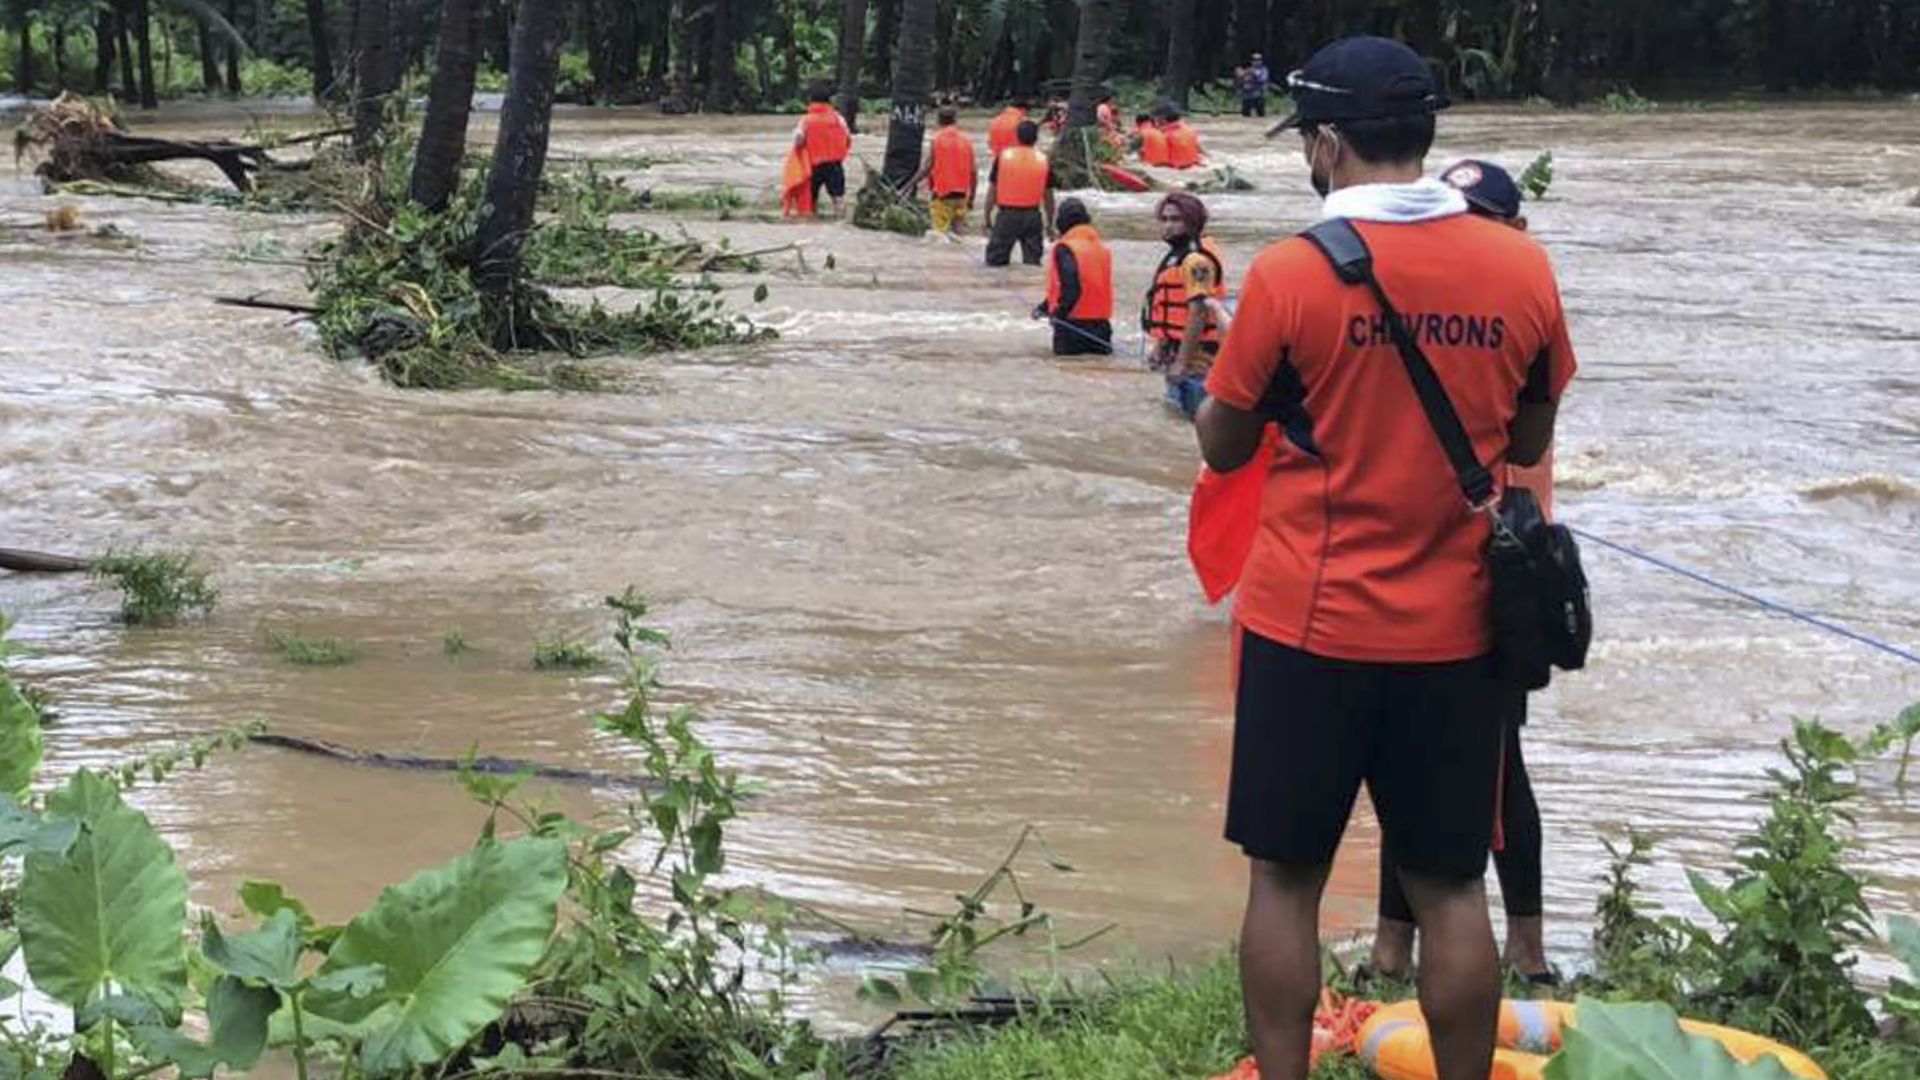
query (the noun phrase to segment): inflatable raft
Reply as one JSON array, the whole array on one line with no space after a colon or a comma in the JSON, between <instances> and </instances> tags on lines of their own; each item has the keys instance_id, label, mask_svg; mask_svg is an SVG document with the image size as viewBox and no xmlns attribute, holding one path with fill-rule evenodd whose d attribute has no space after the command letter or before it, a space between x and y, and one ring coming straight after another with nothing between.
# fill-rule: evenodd
<instances>
[{"instance_id":1,"label":"inflatable raft","mask_svg":"<svg viewBox=\"0 0 1920 1080\"><path fill-rule=\"evenodd\" d=\"M1575 1007L1571 1002L1511 1001L1502 1002L1497 1051L1490 1080L1540 1080L1549 1057L1560 1049L1563 1029L1575 1026ZM1361 1025L1354 1043L1357 1055L1382 1080L1433 1080L1436 1073L1427 1029L1416 1001L1407 1001L1381 1007ZM1805 1080L1827 1080L1825 1072L1806 1055L1768 1038L1736 1029L1684 1019L1679 1022L1685 1031L1717 1040L1739 1061L1746 1064L1771 1054L1791 1073Z\"/></svg>"}]
</instances>

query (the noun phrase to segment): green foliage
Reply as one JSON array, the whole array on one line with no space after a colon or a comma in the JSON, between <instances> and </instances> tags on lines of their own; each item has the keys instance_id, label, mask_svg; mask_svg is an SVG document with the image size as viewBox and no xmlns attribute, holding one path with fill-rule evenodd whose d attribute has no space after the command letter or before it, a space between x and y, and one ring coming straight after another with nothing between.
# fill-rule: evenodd
<instances>
[{"instance_id":1,"label":"green foliage","mask_svg":"<svg viewBox=\"0 0 1920 1080\"><path fill-rule=\"evenodd\" d=\"M1592 951L1597 985L1613 996L1677 1003L1685 1000L1694 966L1687 951L1688 935L1673 923L1650 914L1646 902L1641 899L1637 872L1652 863L1653 839L1630 829L1625 848L1602 837L1609 859L1608 869L1600 878L1603 888L1596 901Z\"/></svg>"},{"instance_id":2,"label":"green foliage","mask_svg":"<svg viewBox=\"0 0 1920 1080\"><path fill-rule=\"evenodd\" d=\"M129 1032L150 1062L173 1064L182 1078L210 1078L222 1067L243 1072L255 1066L267 1045L269 1019L279 1004L279 997L272 989L252 986L231 974L217 977L206 995L205 1008L211 1039L204 1044L171 1027L156 1024L136 1025Z\"/></svg>"},{"instance_id":3,"label":"green foliage","mask_svg":"<svg viewBox=\"0 0 1920 1080\"><path fill-rule=\"evenodd\" d=\"M445 656L452 657L458 656L470 651L472 647L460 629L454 628L444 632L442 639L442 651Z\"/></svg>"},{"instance_id":4,"label":"green foliage","mask_svg":"<svg viewBox=\"0 0 1920 1080\"><path fill-rule=\"evenodd\" d=\"M308 637L293 632L273 631L268 633L268 643L273 652L286 662L300 666L341 666L352 662L358 655L358 646L340 637Z\"/></svg>"},{"instance_id":5,"label":"green foliage","mask_svg":"<svg viewBox=\"0 0 1920 1080\"><path fill-rule=\"evenodd\" d=\"M444 1060L487 1024L498 1018L546 950L555 927L558 900L567 882L567 852L559 841L532 838L505 842L485 840L472 852L384 891L369 911L352 921L331 949L318 979L379 965L385 976L377 991L356 996L350 988L316 987L307 1004L313 1014L350 1026L363 1038L359 1063L369 1075L390 1075Z\"/></svg>"},{"instance_id":6,"label":"green foliage","mask_svg":"<svg viewBox=\"0 0 1920 1080\"><path fill-rule=\"evenodd\" d=\"M218 590L208 582L209 572L198 564L197 557L190 553L129 551L108 553L91 561L90 570L95 577L112 581L122 592L121 616L128 624L152 626L170 625L191 614L209 615L218 601Z\"/></svg>"},{"instance_id":7,"label":"green foliage","mask_svg":"<svg viewBox=\"0 0 1920 1080\"><path fill-rule=\"evenodd\" d=\"M1566 1030L1563 1050L1548 1063L1544 1080L1793 1080L1793 1075L1777 1059L1768 1055L1751 1064L1740 1064L1717 1039L1683 1032L1672 1009L1662 1004L1609 1004L1593 998L1579 1000L1576 1026Z\"/></svg>"},{"instance_id":8,"label":"green foliage","mask_svg":"<svg viewBox=\"0 0 1920 1080\"><path fill-rule=\"evenodd\" d=\"M1549 150L1541 153L1533 159L1523 171L1518 180L1518 184L1526 198L1537 201L1545 198L1554 180L1553 153Z\"/></svg>"},{"instance_id":9,"label":"green foliage","mask_svg":"<svg viewBox=\"0 0 1920 1080\"><path fill-rule=\"evenodd\" d=\"M1642 96L1630 86L1608 92L1599 101L1599 106L1604 112L1626 114L1645 114L1657 111L1660 107L1658 103Z\"/></svg>"},{"instance_id":10,"label":"green foliage","mask_svg":"<svg viewBox=\"0 0 1920 1080\"><path fill-rule=\"evenodd\" d=\"M10 796L15 800L24 800L44 755L40 712L13 678L6 662L16 649L5 639L13 624L0 612L0 796Z\"/></svg>"},{"instance_id":11,"label":"green foliage","mask_svg":"<svg viewBox=\"0 0 1920 1080\"><path fill-rule=\"evenodd\" d=\"M1769 813L1757 832L1738 843L1737 867L1722 887L1697 874L1690 875L1697 896L1723 927L1723 933L1705 946L1713 979L1705 988L1718 1013L1737 1026L1811 1044L1824 1044L1873 1029L1865 994L1853 982L1854 951L1871 939L1871 919L1860 882L1841 864L1846 845L1838 830L1854 821L1842 804L1857 793L1851 775L1858 751L1843 735L1810 722L1797 722L1792 738L1781 742L1790 770L1769 769L1774 786Z\"/></svg>"},{"instance_id":12,"label":"green foliage","mask_svg":"<svg viewBox=\"0 0 1920 1080\"><path fill-rule=\"evenodd\" d=\"M48 799L48 819L77 822L80 834L65 853L39 852L27 855L19 892L19 928L28 971L37 987L54 999L78 1009L111 992L135 995L166 1015L177 1017L186 996L187 969L185 943L187 883L171 852L142 813L126 805L112 783L83 769Z\"/></svg>"},{"instance_id":13,"label":"green foliage","mask_svg":"<svg viewBox=\"0 0 1920 1080\"><path fill-rule=\"evenodd\" d=\"M931 229L930 215L925 205L895 191L878 171L868 169L862 186L856 191L851 221L856 227L913 236L923 235Z\"/></svg>"},{"instance_id":14,"label":"green foliage","mask_svg":"<svg viewBox=\"0 0 1920 1080\"><path fill-rule=\"evenodd\" d=\"M1878 726L1868 737L1864 749L1869 755L1878 756L1897 746L1900 751L1895 787L1904 793L1906 788L1915 740L1920 738L1920 703L1915 703L1902 711L1894 720Z\"/></svg>"},{"instance_id":15,"label":"green foliage","mask_svg":"<svg viewBox=\"0 0 1920 1080\"><path fill-rule=\"evenodd\" d=\"M163 748L120 763L103 774L122 791L132 790L143 778L154 784L162 783L181 767L201 768L209 757L218 752L237 750L247 746L252 738L266 732L266 723L255 721L223 731L194 738L183 744Z\"/></svg>"},{"instance_id":16,"label":"green foliage","mask_svg":"<svg viewBox=\"0 0 1920 1080\"><path fill-rule=\"evenodd\" d=\"M659 212L713 212L723 220L730 218L733 211L745 208L748 204L747 199L735 189L723 187L711 187L702 189L682 190L651 188L637 196L637 208Z\"/></svg>"},{"instance_id":17,"label":"green foliage","mask_svg":"<svg viewBox=\"0 0 1920 1080\"><path fill-rule=\"evenodd\" d=\"M606 658L587 643L562 636L553 638L536 638L533 646L532 663L535 670L589 670L605 666Z\"/></svg>"},{"instance_id":18,"label":"green foliage","mask_svg":"<svg viewBox=\"0 0 1920 1080\"><path fill-rule=\"evenodd\" d=\"M1905 1033L1913 1042L1920 1043L1920 922L1911 917L1896 915L1889 920L1889 944L1895 954L1906 966L1911 981L1898 977L1892 978L1882 1003L1888 1014L1901 1022Z\"/></svg>"}]
</instances>

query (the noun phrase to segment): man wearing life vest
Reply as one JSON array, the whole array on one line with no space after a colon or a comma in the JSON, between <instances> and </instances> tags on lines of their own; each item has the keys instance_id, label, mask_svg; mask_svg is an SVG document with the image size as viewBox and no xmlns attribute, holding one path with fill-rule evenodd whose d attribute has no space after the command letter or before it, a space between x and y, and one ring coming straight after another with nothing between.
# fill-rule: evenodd
<instances>
[{"instance_id":1,"label":"man wearing life vest","mask_svg":"<svg viewBox=\"0 0 1920 1080\"><path fill-rule=\"evenodd\" d=\"M923 179L928 185L930 195L929 212L934 233L950 241L956 241L955 230L964 228L966 215L976 203L977 171L973 142L957 127L957 110L951 105L940 107L937 116L937 126L931 137L927 154L908 191L915 190Z\"/></svg>"},{"instance_id":2,"label":"man wearing life vest","mask_svg":"<svg viewBox=\"0 0 1920 1080\"><path fill-rule=\"evenodd\" d=\"M984 224L989 238L985 258L987 266L1007 266L1015 243L1020 245L1024 264L1039 266L1046 236L1053 228L1056 181L1047 158L1037 150L1038 124L1026 119L1017 128L1018 143L998 156L990 169Z\"/></svg>"},{"instance_id":3,"label":"man wearing life vest","mask_svg":"<svg viewBox=\"0 0 1920 1080\"><path fill-rule=\"evenodd\" d=\"M1067 198L1060 203L1056 220L1061 235L1048 262L1048 298L1033 311L1036 318L1051 318L1053 325L1053 352L1055 356L1110 355L1114 301L1111 253L1092 223L1090 213L1078 198Z\"/></svg>"},{"instance_id":4,"label":"man wearing life vest","mask_svg":"<svg viewBox=\"0 0 1920 1080\"><path fill-rule=\"evenodd\" d=\"M1185 169L1199 166L1204 159L1199 134L1175 108L1170 107L1163 128L1167 144L1167 165L1177 169Z\"/></svg>"},{"instance_id":5,"label":"man wearing life vest","mask_svg":"<svg viewBox=\"0 0 1920 1080\"><path fill-rule=\"evenodd\" d=\"M1195 429L1209 469L1229 475L1267 449L1254 535L1236 587L1235 720L1225 833L1249 858L1250 885L1239 949L1248 1028L1263 1075L1275 1080L1305 1078L1321 972L1317 935L1322 895L1361 787L1366 787L1421 935L1419 994L1438 1080L1486 1080L1492 1069L1502 978L1484 890L1513 687L1495 667L1487 551L1491 523L1469 504L1399 346L1417 347L1498 490L1508 464L1536 464L1552 442L1558 403L1577 368L1561 297L1546 253L1524 233L1470 214L1459 190L1422 176L1444 99L1424 59L1399 41L1365 36L1331 43L1288 80L1306 164L1326 218L1344 220L1352 231L1285 238L1262 251L1246 273L1231 328L1210 373ZM1362 266L1352 240L1364 243L1370 285L1340 272ZM1402 316L1396 330L1379 294Z\"/></svg>"},{"instance_id":6,"label":"man wearing life vest","mask_svg":"<svg viewBox=\"0 0 1920 1080\"><path fill-rule=\"evenodd\" d=\"M990 156L995 159L1006 150L1018 145L1018 126L1029 118L1025 99L1015 99L990 121L988 129L988 143Z\"/></svg>"},{"instance_id":7,"label":"man wearing life vest","mask_svg":"<svg viewBox=\"0 0 1920 1080\"><path fill-rule=\"evenodd\" d=\"M1191 421L1205 397L1205 378L1224 334L1227 318L1222 302L1225 296L1225 268L1218 249L1205 231L1209 213L1198 196L1177 191L1164 197L1156 212L1168 250L1156 270L1142 308L1142 328L1153 343L1148 366L1165 375L1167 403Z\"/></svg>"},{"instance_id":8,"label":"man wearing life vest","mask_svg":"<svg viewBox=\"0 0 1920 1080\"><path fill-rule=\"evenodd\" d=\"M843 215L846 186L844 162L850 152L851 134L844 119L831 103L831 89L818 84L809 92L810 102L794 132L794 146L805 151L812 163L811 194L816 207L823 187L832 200L836 219Z\"/></svg>"},{"instance_id":9,"label":"man wearing life vest","mask_svg":"<svg viewBox=\"0 0 1920 1080\"><path fill-rule=\"evenodd\" d=\"M1167 166L1170 160L1166 134L1149 114L1141 113L1135 117L1135 131L1138 142L1137 151L1142 162L1154 166Z\"/></svg>"}]
</instances>

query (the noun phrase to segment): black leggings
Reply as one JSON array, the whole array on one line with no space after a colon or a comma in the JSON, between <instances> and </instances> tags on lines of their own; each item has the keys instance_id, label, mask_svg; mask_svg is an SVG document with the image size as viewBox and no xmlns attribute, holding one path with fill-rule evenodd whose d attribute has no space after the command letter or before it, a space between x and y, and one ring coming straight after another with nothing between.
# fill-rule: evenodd
<instances>
[{"instance_id":1,"label":"black leggings","mask_svg":"<svg viewBox=\"0 0 1920 1080\"><path fill-rule=\"evenodd\" d=\"M1524 762L1521 746L1521 727L1511 725L1506 732L1502 816L1505 846L1493 856L1506 912L1509 917L1536 917L1543 914L1542 828L1540 814ZM1417 921L1407 900L1394 864L1383 848L1380 868L1378 917L1403 922Z\"/></svg>"}]
</instances>

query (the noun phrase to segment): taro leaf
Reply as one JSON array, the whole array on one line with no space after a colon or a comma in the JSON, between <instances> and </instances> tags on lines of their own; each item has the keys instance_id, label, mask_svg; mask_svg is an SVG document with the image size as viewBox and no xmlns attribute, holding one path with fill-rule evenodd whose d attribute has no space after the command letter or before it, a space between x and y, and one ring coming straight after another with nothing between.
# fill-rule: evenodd
<instances>
[{"instance_id":1,"label":"taro leaf","mask_svg":"<svg viewBox=\"0 0 1920 1080\"><path fill-rule=\"evenodd\" d=\"M288 910L294 914L299 929L304 932L313 926L314 920L304 903L288 894L282 885L276 882L257 880L248 880L240 887L239 894L243 905L248 911L268 920L281 910Z\"/></svg>"},{"instance_id":2,"label":"taro leaf","mask_svg":"<svg viewBox=\"0 0 1920 1080\"><path fill-rule=\"evenodd\" d=\"M0 794L19 800L25 799L42 760L42 733L38 715L11 680L0 672Z\"/></svg>"},{"instance_id":3,"label":"taro leaf","mask_svg":"<svg viewBox=\"0 0 1920 1080\"><path fill-rule=\"evenodd\" d=\"M95 999L76 1011L76 1026L84 1030L92 1027L104 1020L112 1020L130 1028L160 1026L165 1022L159 1010L152 1004L140 998L124 994L109 994Z\"/></svg>"},{"instance_id":4,"label":"taro leaf","mask_svg":"<svg viewBox=\"0 0 1920 1080\"><path fill-rule=\"evenodd\" d=\"M1768 1056L1742 1065L1715 1039L1682 1031L1673 1010L1662 1004L1610 1004L1584 996L1578 1001L1576 1026L1566 1029L1563 1049L1545 1066L1544 1080L1794 1080L1793 1076L1776 1057Z\"/></svg>"},{"instance_id":5,"label":"taro leaf","mask_svg":"<svg viewBox=\"0 0 1920 1080\"><path fill-rule=\"evenodd\" d=\"M167 1027L132 1028L132 1036L150 1058L175 1063L182 1078L210 1078L221 1065L237 1071L246 1071L258 1061L267 1043L268 1020L280 1003L278 992L268 987L252 987L233 975L222 975L209 990L206 1009L210 1028L210 1042L203 1044Z\"/></svg>"},{"instance_id":6,"label":"taro leaf","mask_svg":"<svg viewBox=\"0 0 1920 1080\"><path fill-rule=\"evenodd\" d=\"M28 854L19 891L18 920L28 971L35 986L57 1000L78 1008L110 983L121 992L147 999L171 1020L177 1017L188 986L185 940L187 878L144 815L125 804L111 782L83 769L47 799L50 818L77 821L83 830L65 855Z\"/></svg>"},{"instance_id":7,"label":"taro leaf","mask_svg":"<svg viewBox=\"0 0 1920 1080\"><path fill-rule=\"evenodd\" d=\"M209 961L228 975L264 983L282 990L292 989L300 980L298 961L301 948L300 933L293 909L282 907L259 930L231 935L223 933L216 924L208 922L203 935L202 952Z\"/></svg>"},{"instance_id":8,"label":"taro leaf","mask_svg":"<svg viewBox=\"0 0 1920 1080\"><path fill-rule=\"evenodd\" d=\"M316 986L305 1002L314 1015L358 1027L363 1036L361 1064L369 1075L383 1075L442 1060L503 1011L547 948L556 923L557 902L567 880L566 847L553 840L523 839L502 843L487 840L465 855L384 891L369 910L351 922L333 947L315 983L345 969L380 964L387 974L380 989L357 998L335 987Z\"/></svg>"},{"instance_id":9,"label":"taro leaf","mask_svg":"<svg viewBox=\"0 0 1920 1080\"><path fill-rule=\"evenodd\" d=\"M64 856L79 835L79 823L69 819L50 821L22 808L6 792L0 792L0 856L12 854L17 850Z\"/></svg>"}]
</instances>

